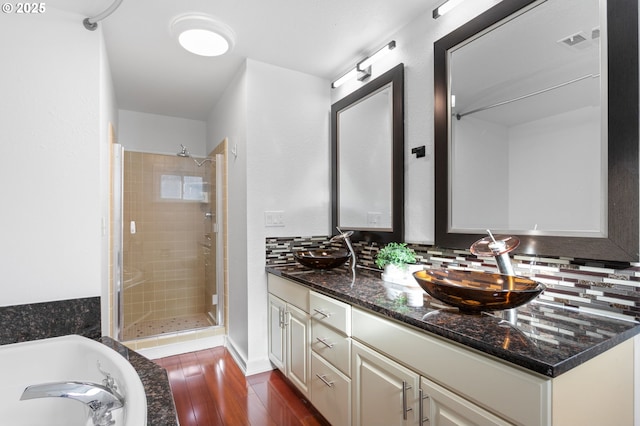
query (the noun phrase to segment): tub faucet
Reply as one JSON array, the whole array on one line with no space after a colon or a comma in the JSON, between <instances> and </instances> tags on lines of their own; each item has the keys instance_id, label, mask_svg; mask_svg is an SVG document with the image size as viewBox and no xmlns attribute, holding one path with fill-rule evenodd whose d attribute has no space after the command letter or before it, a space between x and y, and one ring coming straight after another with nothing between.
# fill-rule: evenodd
<instances>
[{"instance_id":1,"label":"tub faucet","mask_svg":"<svg viewBox=\"0 0 640 426\"><path fill-rule=\"evenodd\" d=\"M113 389L107 386L95 383L70 381L68 382L57 382L40 384L29 386L24 390L20 400L26 400L39 398L52 397L69 398L84 403L90 410L94 426L109 426L115 424L110 411L123 407L124 403L124 398Z\"/></svg>"}]
</instances>

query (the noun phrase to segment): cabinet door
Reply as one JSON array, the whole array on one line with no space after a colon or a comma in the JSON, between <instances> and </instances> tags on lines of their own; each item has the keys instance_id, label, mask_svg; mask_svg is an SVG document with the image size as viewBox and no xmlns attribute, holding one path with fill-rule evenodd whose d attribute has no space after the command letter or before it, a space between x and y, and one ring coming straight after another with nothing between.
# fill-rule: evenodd
<instances>
[{"instance_id":1,"label":"cabinet door","mask_svg":"<svg viewBox=\"0 0 640 426\"><path fill-rule=\"evenodd\" d=\"M303 311L292 305L287 305L287 309L285 325L287 336L287 350L286 375L291 381L307 397L309 397L310 359L310 315Z\"/></svg>"},{"instance_id":2,"label":"cabinet door","mask_svg":"<svg viewBox=\"0 0 640 426\"><path fill-rule=\"evenodd\" d=\"M351 380L328 362L316 354L312 352L311 359L311 368L312 372L311 381L311 401L314 407L334 426L349 426L351 423Z\"/></svg>"},{"instance_id":3,"label":"cabinet door","mask_svg":"<svg viewBox=\"0 0 640 426\"><path fill-rule=\"evenodd\" d=\"M417 425L418 409L418 400L417 396L420 383L419 375L392 360L353 340L352 345L352 389L353 411L353 424L365 426L378 425L382 426L403 425Z\"/></svg>"},{"instance_id":4,"label":"cabinet door","mask_svg":"<svg viewBox=\"0 0 640 426\"><path fill-rule=\"evenodd\" d=\"M269 302L268 319L269 323L268 334L269 356L270 361L279 369L285 373L286 353L286 340L284 324L284 317L286 310L286 305L284 301L270 294L269 295Z\"/></svg>"},{"instance_id":5,"label":"cabinet door","mask_svg":"<svg viewBox=\"0 0 640 426\"><path fill-rule=\"evenodd\" d=\"M506 426L510 424L458 395L432 382L425 378L421 379L421 387L423 396L422 407L423 424L431 426L496 426L494 425Z\"/></svg>"}]
</instances>

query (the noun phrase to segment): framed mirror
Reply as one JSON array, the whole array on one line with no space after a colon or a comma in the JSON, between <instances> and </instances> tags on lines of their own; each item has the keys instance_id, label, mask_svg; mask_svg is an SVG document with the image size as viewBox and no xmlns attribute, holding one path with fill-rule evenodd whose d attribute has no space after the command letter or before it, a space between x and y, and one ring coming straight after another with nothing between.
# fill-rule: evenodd
<instances>
[{"instance_id":1,"label":"framed mirror","mask_svg":"<svg viewBox=\"0 0 640 426\"><path fill-rule=\"evenodd\" d=\"M577 0L515 0L501 3L434 43L435 123L436 245L450 248L467 248L490 229L493 233L517 235L521 242L516 252L522 253L615 261L638 261L638 4L633 1Z\"/></svg>"},{"instance_id":2,"label":"framed mirror","mask_svg":"<svg viewBox=\"0 0 640 426\"><path fill-rule=\"evenodd\" d=\"M338 227L343 231L354 231L352 240L384 243L404 240L404 66L400 64L331 106L332 200L332 232Z\"/></svg>"}]
</instances>

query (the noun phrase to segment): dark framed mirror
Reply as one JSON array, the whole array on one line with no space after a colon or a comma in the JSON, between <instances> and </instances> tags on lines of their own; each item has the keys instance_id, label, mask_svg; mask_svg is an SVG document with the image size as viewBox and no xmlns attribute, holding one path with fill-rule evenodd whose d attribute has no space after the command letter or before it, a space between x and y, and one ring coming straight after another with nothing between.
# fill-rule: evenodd
<instances>
[{"instance_id":1,"label":"dark framed mirror","mask_svg":"<svg viewBox=\"0 0 640 426\"><path fill-rule=\"evenodd\" d=\"M435 244L447 248L468 248L476 240L486 236L485 229L517 236L521 242L515 253L627 262L639 260L638 157L638 1L595 0L596 20L577 31L572 24L562 23L563 35L552 39L545 51L565 49L570 57L565 68L555 60L546 68L530 70L530 79L519 75L515 63L533 59L537 66L545 61L523 47L533 38L543 39L552 29L553 21L560 19L560 9L572 18L583 15L586 2L578 0L515 0L501 3L434 43L435 137ZM557 99L573 101L590 89L576 89L575 81L582 83L597 80L596 100L567 111L553 111L553 118L537 118L535 136L525 136L532 142L526 146L543 145L551 138L540 138L541 121L560 123L579 108L599 111L582 122L598 126L580 130L585 138L600 137L594 150L600 157L594 161L586 161L586 149L576 144L567 149L559 147L571 132L562 130L558 143L537 154L505 145L495 152L510 150L518 153L528 170L518 167L513 152L498 159L493 155L485 156L479 169L470 169L468 158L478 158L489 150L486 134L521 134L521 129L532 124L520 125L517 133L507 124L494 121L517 115L523 103L554 95L556 102L536 105L537 110L552 111L561 103ZM501 53L494 61L485 53L478 54L476 64L501 61L500 69L492 71L492 85L482 78L482 67L457 59L454 52L470 51L477 44L492 49L491 41L504 30L509 43L484 52ZM567 76L561 72L579 62L576 58L593 47L598 48L596 70L588 72L588 78ZM581 225L573 229L568 225L583 219L590 205L598 203L588 201L564 202L601 185L592 199L603 203L594 209L595 223L591 228ZM496 215L517 210L530 212L538 209L540 213L523 221L521 214L492 222ZM564 225L553 224L541 230L537 224L546 221L544 217L566 216ZM598 182L583 185L588 178L569 179L588 168ZM528 20L531 29L521 40L514 31ZM555 7L552 17L536 22L532 16ZM468 71L476 71L461 81L456 65L457 60ZM491 122L491 130L473 128L471 120ZM548 74L558 78L557 82L541 84L541 77ZM536 193L531 189L549 176L554 176ZM477 146L463 145L458 137L464 134ZM501 198L514 198L506 208L497 200ZM509 189L499 185L519 181L515 188ZM518 87L531 80L539 86ZM563 149L567 157L554 164ZM469 222L459 221L462 214L470 217ZM505 80L496 77L501 71L505 72ZM464 58L473 58L476 53L464 54ZM480 99L481 89L485 89L485 99ZM575 163L575 172L571 172L570 163ZM459 179L466 174L474 179Z\"/></svg>"},{"instance_id":2,"label":"dark framed mirror","mask_svg":"<svg viewBox=\"0 0 640 426\"><path fill-rule=\"evenodd\" d=\"M393 241L400 242L404 236L404 64L400 64L332 105L331 110L332 204L332 234L338 226L342 231L353 231L352 240L385 243Z\"/></svg>"}]
</instances>

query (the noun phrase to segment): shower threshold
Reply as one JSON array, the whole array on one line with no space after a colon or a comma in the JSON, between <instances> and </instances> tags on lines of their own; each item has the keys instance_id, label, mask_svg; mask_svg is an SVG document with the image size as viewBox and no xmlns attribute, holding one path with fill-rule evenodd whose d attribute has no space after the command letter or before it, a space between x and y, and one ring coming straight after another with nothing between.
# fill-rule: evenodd
<instances>
[{"instance_id":1,"label":"shower threshold","mask_svg":"<svg viewBox=\"0 0 640 426\"><path fill-rule=\"evenodd\" d=\"M170 334L182 331L193 330L210 327L215 325L207 314L203 313L199 314L195 314L168 318L164 319L146 320L132 324L126 327L123 333L123 340L126 341L144 338L166 334Z\"/></svg>"}]
</instances>

